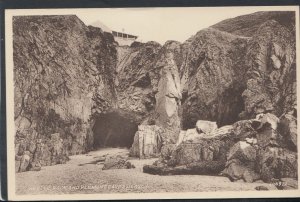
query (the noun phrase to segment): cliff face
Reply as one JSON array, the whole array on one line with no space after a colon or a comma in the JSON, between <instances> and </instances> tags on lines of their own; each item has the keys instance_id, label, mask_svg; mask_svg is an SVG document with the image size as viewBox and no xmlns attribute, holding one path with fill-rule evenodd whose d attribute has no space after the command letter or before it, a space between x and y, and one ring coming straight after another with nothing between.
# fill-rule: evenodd
<instances>
[{"instance_id":1,"label":"cliff face","mask_svg":"<svg viewBox=\"0 0 300 202\"><path fill-rule=\"evenodd\" d=\"M284 113L286 113L296 106L296 63L295 56L296 52L295 43L295 33L280 25L277 21L272 20L264 23L260 27L249 42L247 47L245 64L247 67L247 89L242 93L245 105L245 110L242 115L248 118L261 113L271 112L280 117Z\"/></svg>"},{"instance_id":2,"label":"cliff face","mask_svg":"<svg viewBox=\"0 0 300 202\"><path fill-rule=\"evenodd\" d=\"M257 114L270 112L279 117L296 107L296 98L295 35L293 25L293 12L264 12L251 14L251 18L243 16L223 21L209 28L200 31L183 43L169 41L162 46L156 42L134 43L130 46L117 46L112 36L98 28L85 26L76 16L43 16L15 17L13 23L15 102L16 148L17 170L22 171L39 167L39 161L42 166L65 162L68 155L82 153L99 146L109 145L113 142L123 146L127 146L139 139L147 140L147 131L154 128L157 133L152 131L151 142L160 142L153 146L157 155L162 145L176 143L181 129L194 128L197 120L206 120L215 121L219 127L244 119L255 118ZM146 148L145 145L134 144L134 153L139 154L138 147ZM284 128L296 124L287 117ZM139 137L132 138L138 129L138 125L157 125L139 127ZM290 141L295 141L294 131L293 135ZM158 141L157 134L162 138Z\"/></svg>"},{"instance_id":3,"label":"cliff face","mask_svg":"<svg viewBox=\"0 0 300 202\"><path fill-rule=\"evenodd\" d=\"M183 97L182 111L183 117L182 121L184 128L193 128L197 120L201 119L217 121L218 125L223 125L232 123L238 119L238 114L243 110L243 103L241 94L245 88L244 76L247 69L244 65L245 58L245 54L248 38L244 37L240 37L211 28L209 28L199 32L194 36L188 40L182 45L183 63L180 68Z\"/></svg>"},{"instance_id":4,"label":"cliff face","mask_svg":"<svg viewBox=\"0 0 300 202\"><path fill-rule=\"evenodd\" d=\"M293 12L259 12L250 15L242 16L236 18L223 21L207 29L202 30L185 42L182 46L183 63L180 68L183 98L183 103L182 107L183 113L182 123L184 128L190 128L194 126L197 120L202 119L217 121L219 126L230 124L238 120L248 118L252 118L261 113L271 112L278 116L291 110L296 104L296 91L295 38L295 32L294 27L295 21Z\"/></svg>"},{"instance_id":5,"label":"cliff face","mask_svg":"<svg viewBox=\"0 0 300 202\"><path fill-rule=\"evenodd\" d=\"M117 93L117 103L120 110L128 111L135 115L137 123L141 123L148 117L150 113L153 113L155 106L155 95L157 92L158 85L158 81L160 77L159 73L159 69L155 68L155 62L157 58L160 53L161 45L155 42L150 42L143 44L138 44L134 43L132 47L125 46L117 48L118 56L118 63L116 69L117 75L115 81Z\"/></svg>"},{"instance_id":6,"label":"cliff face","mask_svg":"<svg viewBox=\"0 0 300 202\"><path fill-rule=\"evenodd\" d=\"M256 12L251 14L239 16L234 18L224 20L212 26L213 28L230 33L237 35L251 37L253 37L256 32L260 27L263 24L267 21L273 20L277 22L282 26L290 30L290 31L295 30L295 12L287 11L272 11L268 12Z\"/></svg>"},{"instance_id":7,"label":"cliff face","mask_svg":"<svg viewBox=\"0 0 300 202\"><path fill-rule=\"evenodd\" d=\"M117 55L112 36L103 33L100 29L86 26L75 16L32 16L28 17L13 17L13 42L15 98L16 147L16 152L20 159L26 150L31 160L37 161L41 160L43 166L58 163L68 155L85 152L93 141L93 137L90 131L90 120L91 115L102 112L111 107L115 100L115 89L113 84ZM58 134L57 141L61 141L57 152L53 151L58 144L50 142L54 133Z\"/></svg>"}]
</instances>

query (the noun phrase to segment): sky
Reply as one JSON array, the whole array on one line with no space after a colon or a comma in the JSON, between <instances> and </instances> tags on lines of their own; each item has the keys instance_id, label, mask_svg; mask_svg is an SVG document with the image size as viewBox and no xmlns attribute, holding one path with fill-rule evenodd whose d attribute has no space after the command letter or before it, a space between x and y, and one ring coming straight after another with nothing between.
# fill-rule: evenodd
<instances>
[{"instance_id":1,"label":"sky","mask_svg":"<svg viewBox=\"0 0 300 202\"><path fill-rule=\"evenodd\" d=\"M156 41L163 44L168 40L175 40L181 42L183 42L202 29L206 28L223 20L241 15L253 13L259 11L270 10L270 7L227 7L219 8L187 7L183 7L181 8L122 8L100 9L93 9L89 12L77 13L77 15L84 23L88 25L98 20L99 20L112 30L122 32L123 29L125 33L136 35L138 36L138 41L146 42L149 41Z\"/></svg>"},{"instance_id":2,"label":"sky","mask_svg":"<svg viewBox=\"0 0 300 202\"><path fill-rule=\"evenodd\" d=\"M161 8L157 7L151 8L100 8L78 9L31 9L26 11L25 8L23 12L17 11L18 15L26 14L27 15L50 14L61 15L70 14L77 15L86 25L90 25L96 21L100 21L112 30L126 33L139 36L137 40L142 42L155 41L163 45L168 40L175 40L181 42L183 42L202 29L206 28L221 21L226 19L259 11L266 11L291 10L295 10L295 7L275 6L268 6L264 7L195 7Z\"/></svg>"}]
</instances>

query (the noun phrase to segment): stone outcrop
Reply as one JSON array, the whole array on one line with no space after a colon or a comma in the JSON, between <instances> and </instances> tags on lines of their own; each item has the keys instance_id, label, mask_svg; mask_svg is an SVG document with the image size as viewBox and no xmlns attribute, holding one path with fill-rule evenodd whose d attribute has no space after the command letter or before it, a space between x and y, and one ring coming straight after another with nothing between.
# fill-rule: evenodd
<instances>
[{"instance_id":1,"label":"stone outcrop","mask_svg":"<svg viewBox=\"0 0 300 202\"><path fill-rule=\"evenodd\" d=\"M262 180L266 182L271 182L272 179L291 178L296 178L298 177L297 166L298 168L297 160L297 156L296 152L293 152L285 148L272 147L268 147L260 150L259 159L259 167L258 167L261 177Z\"/></svg>"},{"instance_id":2,"label":"stone outcrop","mask_svg":"<svg viewBox=\"0 0 300 202\"><path fill-rule=\"evenodd\" d=\"M239 121L229 126L225 126L203 133L196 129L190 129L186 131L181 131L179 141L170 149L166 152L162 153L158 161L151 165L144 166L143 171L147 173L160 175L181 174L197 174L222 175L228 177L231 181L242 180L246 182L253 182L258 180L262 180L269 183L275 180L281 180L282 178L297 179L297 156L296 152L290 150L283 137L278 131L279 119L273 114L268 113L266 114L261 114L255 118L257 119ZM214 122L199 121L198 123L205 123L209 126L214 125Z\"/></svg>"},{"instance_id":3,"label":"stone outcrop","mask_svg":"<svg viewBox=\"0 0 300 202\"><path fill-rule=\"evenodd\" d=\"M163 175L174 174L217 174L224 169L226 161L226 154L230 147L230 146L234 144L232 130L232 126L225 126L220 128L212 130L207 130L207 133L199 133L196 128L187 130L185 133L181 132L182 137L183 136L181 141L171 147L165 149L163 148L167 146L163 146L160 159L152 165L148 165L144 167L144 172L155 174ZM215 122L202 121L198 121L198 127L200 123L205 123L205 126L215 126Z\"/></svg>"},{"instance_id":4,"label":"stone outcrop","mask_svg":"<svg viewBox=\"0 0 300 202\"><path fill-rule=\"evenodd\" d=\"M297 178L297 156L296 152L289 150L291 149L286 142L283 133L279 133L277 126L279 124L279 120L274 114L260 114L256 119L250 121L255 125L250 130L251 132L248 137L243 137L243 139L231 147L227 155L227 160L225 168L222 172L222 175L227 176L233 181L241 179L247 182L252 182L256 180L261 179L266 182L270 182L275 179L279 180L282 178ZM249 125L245 124L233 124L240 129L234 131L242 131L249 130ZM246 128L243 130L240 128Z\"/></svg>"},{"instance_id":5,"label":"stone outcrop","mask_svg":"<svg viewBox=\"0 0 300 202\"><path fill-rule=\"evenodd\" d=\"M296 112L292 111L282 116L280 120L279 127L280 135L281 133L283 137L287 142L288 148L293 149L291 150L297 151L297 121Z\"/></svg>"},{"instance_id":6,"label":"stone outcrop","mask_svg":"<svg viewBox=\"0 0 300 202\"><path fill-rule=\"evenodd\" d=\"M216 130L217 128L217 124L214 122L200 120L196 122L196 129L198 133L202 133L209 134Z\"/></svg>"},{"instance_id":7,"label":"stone outcrop","mask_svg":"<svg viewBox=\"0 0 300 202\"><path fill-rule=\"evenodd\" d=\"M123 156L119 155L115 156L110 156L105 159L104 164L102 168L102 170L117 169L130 169L135 168L135 166L129 162L127 158Z\"/></svg>"},{"instance_id":8,"label":"stone outcrop","mask_svg":"<svg viewBox=\"0 0 300 202\"><path fill-rule=\"evenodd\" d=\"M162 128L159 127L155 125L139 125L138 130L135 135L134 140L134 141L130 150L130 156L136 157L143 158L157 157L160 154L162 143L161 135L163 131Z\"/></svg>"},{"instance_id":9,"label":"stone outcrop","mask_svg":"<svg viewBox=\"0 0 300 202\"><path fill-rule=\"evenodd\" d=\"M178 145L172 154L171 162L175 165L180 165L189 164L194 162L211 161L226 161L226 153L232 143L230 139L231 133L231 127L224 126L224 128L216 129L212 132L208 134L202 133L199 134L196 129L189 129L186 133L185 137L184 137L182 142Z\"/></svg>"},{"instance_id":10,"label":"stone outcrop","mask_svg":"<svg viewBox=\"0 0 300 202\"><path fill-rule=\"evenodd\" d=\"M252 144L245 141L240 141L235 144L235 145L231 147L227 157L227 161L225 166L225 170L222 171L222 175L228 176L230 180L235 181L241 179L242 179L247 182L252 182L259 179L259 175L253 170L255 170L255 166L257 155L257 144Z\"/></svg>"},{"instance_id":11,"label":"stone outcrop","mask_svg":"<svg viewBox=\"0 0 300 202\"><path fill-rule=\"evenodd\" d=\"M160 68L160 79L158 85L158 91L156 95L156 106L155 111L156 117L155 124L165 129L162 135L162 141L166 144L172 144L176 143L180 131L180 127L179 108L181 104L181 97L182 99L180 83L179 70L175 60L176 55L176 51L180 50L180 43L173 41L168 41L162 49L163 54L162 52L161 56L156 64L156 66Z\"/></svg>"},{"instance_id":12,"label":"stone outcrop","mask_svg":"<svg viewBox=\"0 0 300 202\"><path fill-rule=\"evenodd\" d=\"M243 94L245 109L241 116L247 118L254 118L257 114L271 112L278 117L292 109L296 104L296 87L295 42L295 33L280 25L277 21L271 20L262 24L250 40L247 47L245 63L247 67L247 87Z\"/></svg>"}]
</instances>

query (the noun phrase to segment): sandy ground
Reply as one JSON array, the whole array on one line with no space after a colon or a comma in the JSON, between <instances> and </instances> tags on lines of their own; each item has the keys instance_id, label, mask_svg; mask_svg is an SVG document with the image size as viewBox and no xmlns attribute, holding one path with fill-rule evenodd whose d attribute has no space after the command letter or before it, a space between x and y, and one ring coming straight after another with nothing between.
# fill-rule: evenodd
<instances>
[{"instance_id":1,"label":"sandy ground","mask_svg":"<svg viewBox=\"0 0 300 202\"><path fill-rule=\"evenodd\" d=\"M142 172L143 165L147 164L151 164L157 159L132 159L129 161L137 167L133 169L102 170L103 164L100 162L96 163L97 159L104 155L121 154L128 154L128 150L119 148L107 148L81 155L71 156L69 161L65 164L43 167L41 171L30 171L16 174L16 194L20 195L27 194L45 194L86 193L131 193L170 192L187 192L218 191L255 190L255 187L262 185L272 189L276 189L274 185L263 183L230 182L227 177L213 176L189 175L160 176L147 174Z\"/></svg>"}]
</instances>

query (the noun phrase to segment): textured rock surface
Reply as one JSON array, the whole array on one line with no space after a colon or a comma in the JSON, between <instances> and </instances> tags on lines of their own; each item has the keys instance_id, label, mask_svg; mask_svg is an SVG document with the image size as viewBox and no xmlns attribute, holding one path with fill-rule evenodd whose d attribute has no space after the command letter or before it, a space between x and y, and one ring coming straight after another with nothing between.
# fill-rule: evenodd
<instances>
[{"instance_id":1,"label":"textured rock surface","mask_svg":"<svg viewBox=\"0 0 300 202\"><path fill-rule=\"evenodd\" d=\"M216 123L214 122L199 120L196 123L196 129L198 133L202 133L209 134L211 133L218 128Z\"/></svg>"},{"instance_id":2,"label":"textured rock surface","mask_svg":"<svg viewBox=\"0 0 300 202\"><path fill-rule=\"evenodd\" d=\"M224 167L224 162L218 161L211 161L205 162L206 161L203 162L193 163L181 166L171 167L161 166L151 165L147 165L143 167L143 172L156 175L183 175L181 174L189 175L193 174L194 175L204 175L202 174L211 175L217 175Z\"/></svg>"},{"instance_id":3,"label":"textured rock surface","mask_svg":"<svg viewBox=\"0 0 300 202\"><path fill-rule=\"evenodd\" d=\"M256 119L244 121L240 121L234 124L234 130L235 135L244 131L250 131L247 136L240 136L244 140L238 142L233 146L231 147L227 157L226 167L222 172L223 176L228 176L233 181L241 179L247 182L252 182L261 178L265 182L270 182L275 179L279 180L282 178L297 178L297 156L296 152L289 150L291 149L286 142L283 133L278 133L277 126L279 120L276 116L269 114L262 114Z\"/></svg>"},{"instance_id":4,"label":"textured rock surface","mask_svg":"<svg viewBox=\"0 0 300 202\"><path fill-rule=\"evenodd\" d=\"M155 42L147 42L149 43L135 45L134 42L131 47L122 46L124 47L117 47L118 59L116 70L117 75L116 76L115 82L117 94L117 100L118 108L126 111L130 111L135 114L138 122L142 122L144 119L148 118L149 114L153 113L155 106L155 95L157 91L159 77L159 69L155 67L155 63L156 59L159 55L159 51L162 46ZM149 120L149 121L151 125L151 120Z\"/></svg>"},{"instance_id":5,"label":"textured rock surface","mask_svg":"<svg viewBox=\"0 0 300 202\"><path fill-rule=\"evenodd\" d=\"M75 16L23 16L13 18L13 26L14 40L13 40L15 100L16 147L18 155L22 155L27 150L31 153L30 157L44 165L54 164L65 160L60 160L60 151L63 147L67 154L76 154L84 152L89 148L90 137L87 131L89 127L88 120L92 113L103 112L113 104L114 90L113 82L116 59L116 52L111 35L104 34L100 29L86 26ZM49 135L59 133L62 140L58 140L60 144L52 142L53 138Z\"/></svg>"},{"instance_id":6,"label":"textured rock surface","mask_svg":"<svg viewBox=\"0 0 300 202\"><path fill-rule=\"evenodd\" d=\"M266 182L270 182L284 178L297 178L297 156L296 152L290 150L283 137L278 131L277 125L279 124L279 119L273 114L268 113L266 114L260 114L256 119L239 121L230 126L224 126L207 134L203 133L199 134L196 129L190 129L186 131L181 131L180 136L180 140L169 150L162 155L159 160L152 165L145 165L143 171L152 174L166 175L175 174L220 174L227 177L232 181L243 180L246 182L253 182L259 180Z\"/></svg>"},{"instance_id":7,"label":"textured rock surface","mask_svg":"<svg viewBox=\"0 0 300 202\"><path fill-rule=\"evenodd\" d=\"M182 97L181 92L180 79L179 74L178 67L175 60L177 51L180 50L180 45L178 42L170 41L165 44L166 45L162 48L162 52L161 56L156 64L156 66L160 68L160 79L158 85L158 91L156 95L156 106L155 111L157 119L155 120L155 124L165 129L162 135L162 141L168 144L168 143L172 144L176 143L180 131L180 127L179 108L181 104L181 99Z\"/></svg>"},{"instance_id":8,"label":"textured rock surface","mask_svg":"<svg viewBox=\"0 0 300 202\"><path fill-rule=\"evenodd\" d=\"M279 117L280 115L289 111L296 105L296 81L295 50L295 33L280 25L277 21L271 20L262 24L251 39L248 44L245 63L248 69L247 75L247 89L243 92L243 96L245 103L245 110L242 115L247 118L254 118L257 114L271 112ZM276 58L276 62L274 64L274 58Z\"/></svg>"},{"instance_id":9,"label":"textured rock surface","mask_svg":"<svg viewBox=\"0 0 300 202\"><path fill-rule=\"evenodd\" d=\"M147 158L154 157L158 156L161 150L162 143L161 136L163 130L159 127L155 125L139 125L138 130L135 135L134 140L134 141L130 150L130 156L132 156L142 158Z\"/></svg>"},{"instance_id":10,"label":"textured rock surface","mask_svg":"<svg viewBox=\"0 0 300 202\"><path fill-rule=\"evenodd\" d=\"M240 93L245 89L244 80L244 75L247 70L244 64L246 47L248 38L240 37L211 28L202 30L182 44L182 55L183 61L180 68L182 92L183 96L182 107L182 122L184 128L193 128L197 120L206 120L217 121L219 126L233 123L238 119L238 115L243 109L243 101Z\"/></svg>"},{"instance_id":11,"label":"textured rock surface","mask_svg":"<svg viewBox=\"0 0 300 202\"><path fill-rule=\"evenodd\" d=\"M297 118L292 114L294 113L290 113L283 115L280 120L279 129L280 132L284 138L287 142L288 148L289 148L296 151L297 149Z\"/></svg>"},{"instance_id":12,"label":"textured rock surface","mask_svg":"<svg viewBox=\"0 0 300 202\"><path fill-rule=\"evenodd\" d=\"M27 151L26 150L20 160L20 166L18 170L19 172L23 172L26 171L29 165L29 163L31 156L30 158L30 153Z\"/></svg>"},{"instance_id":13,"label":"textured rock surface","mask_svg":"<svg viewBox=\"0 0 300 202\"><path fill-rule=\"evenodd\" d=\"M298 173L297 170L298 165L297 162L297 156L296 152L293 152L286 149L274 147L268 147L265 149L260 150L259 159L259 166L258 168L261 175L262 180L266 182L271 182L272 178L279 179L289 177L293 178L297 178Z\"/></svg>"},{"instance_id":14,"label":"textured rock surface","mask_svg":"<svg viewBox=\"0 0 300 202\"><path fill-rule=\"evenodd\" d=\"M155 174L163 175L174 174L217 174L225 168L226 158L226 154L230 148L234 144L232 136L234 137L231 126L226 126L216 129L208 134L202 133L199 134L196 129L190 129L183 133L181 142L174 144L170 148L170 145L163 146L160 159L152 165L146 165L143 170L148 173ZM207 122L205 124L210 123L214 126L213 122Z\"/></svg>"},{"instance_id":15,"label":"textured rock surface","mask_svg":"<svg viewBox=\"0 0 300 202\"><path fill-rule=\"evenodd\" d=\"M295 29L295 14L294 12L280 11L273 11L269 12L258 12L251 14L240 16L222 21L212 26L213 27L220 30L228 32L233 34L250 37L254 36L255 33L260 27L263 23L269 20L274 20L278 22L283 26L291 30Z\"/></svg>"},{"instance_id":16,"label":"textured rock surface","mask_svg":"<svg viewBox=\"0 0 300 202\"><path fill-rule=\"evenodd\" d=\"M135 168L135 166L130 163L126 157L119 155L115 156L110 156L105 159L104 164L102 170L117 169L128 169Z\"/></svg>"},{"instance_id":17,"label":"textured rock surface","mask_svg":"<svg viewBox=\"0 0 300 202\"><path fill-rule=\"evenodd\" d=\"M242 179L247 182L252 182L259 179L259 175L254 171L255 169L255 164L257 157L257 145L250 144L245 141L240 141L230 148L230 150L227 156L226 168L222 171L222 175L228 176L230 180L235 181L241 179Z\"/></svg>"}]
</instances>

